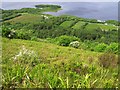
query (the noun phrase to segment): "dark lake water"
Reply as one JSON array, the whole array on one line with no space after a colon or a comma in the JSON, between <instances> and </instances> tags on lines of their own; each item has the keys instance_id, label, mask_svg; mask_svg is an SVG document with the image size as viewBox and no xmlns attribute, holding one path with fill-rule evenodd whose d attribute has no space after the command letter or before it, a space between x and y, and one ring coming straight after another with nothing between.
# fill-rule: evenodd
<instances>
[{"instance_id":1,"label":"dark lake water","mask_svg":"<svg viewBox=\"0 0 120 90\"><path fill-rule=\"evenodd\" d=\"M61 5L63 10L61 10L57 12L46 12L47 14L51 14L56 16L64 14L67 14L76 16L86 18L90 18L104 20L118 20L118 3L116 2L59 2L58 3L56 2L47 3L49 2L44 3L42 2L43 3L39 2L6 2L2 3L2 9L17 9L29 7L34 7L34 5L41 4L54 4Z\"/></svg>"}]
</instances>

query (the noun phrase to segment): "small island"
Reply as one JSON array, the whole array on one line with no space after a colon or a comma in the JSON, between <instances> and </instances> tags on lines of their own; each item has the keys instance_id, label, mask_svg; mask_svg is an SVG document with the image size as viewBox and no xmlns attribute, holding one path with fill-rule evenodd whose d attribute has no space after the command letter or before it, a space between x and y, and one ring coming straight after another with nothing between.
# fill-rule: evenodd
<instances>
[{"instance_id":1,"label":"small island","mask_svg":"<svg viewBox=\"0 0 120 90\"><path fill-rule=\"evenodd\" d=\"M58 9L62 7L59 5L51 5L45 4L47 5L43 4L41 5L35 5L36 8L47 8Z\"/></svg>"}]
</instances>

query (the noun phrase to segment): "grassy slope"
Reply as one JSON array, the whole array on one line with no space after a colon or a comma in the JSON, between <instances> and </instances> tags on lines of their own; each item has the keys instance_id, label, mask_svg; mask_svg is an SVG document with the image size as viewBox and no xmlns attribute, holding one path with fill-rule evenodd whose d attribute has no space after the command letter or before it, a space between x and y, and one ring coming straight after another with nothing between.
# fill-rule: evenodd
<instances>
[{"instance_id":1,"label":"grassy slope","mask_svg":"<svg viewBox=\"0 0 120 90\"><path fill-rule=\"evenodd\" d=\"M117 26L109 25L110 24L107 25L94 23L91 23L87 25L86 28L87 29L89 30L90 28L90 30L100 28L104 30L110 30L117 29Z\"/></svg>"},{"instance_id":2,"label":"grassy slope","mask_svg":"<svg viewBox=\"0 0 120 90\"><path fill-rule=\"evenodd\" d=\"M4 56L8 56L8 58L12 58L10 57L13 56L17 53L18 53L22 46L24 45L26 48L36 51L36 53L39 53L37 54L41 56L39 57L45 58L45 60L47 59L49 60L50 58L50 62L54 63L53 62L53 61L57 62L61 62L61 61L65 62L65 60L74 60L75 58L81 60L85 60L83 61L87 62L87 60L89 57L89 55L95 59L93 60L97 60L97 55L98 57L99 53L87 51L78 49L76 49L69 47L65 47L57 46L53 44L42 42L27 41L23 40L19 40L15 39L11 40L4 38L3 39L3 54ZM4 60L4 57L3 58Z\"/></svg>"},{"instance_id":3,"label":"grassy slope","mask_svg":"<svg viewBox=\"0 0 120 90\"><path fill-rule=\"evenodd\" d=\"M40 15L32 14L23 14L23 15L12 19L7 21L7 22L18 23L18 22L23 23L34 23L39 22L44 18Z\"/></svg>"},{"instance_id":4,"label":"grassy slope","mask_svg":"<svg viewBox=\"0 0 120 90\"><path fill-rule=\"evenodd\" d=\"M99 27L105 30L110 30L117 29L119 27L111 25L98 24Z\"/></svg>"},{"instance_id":5,"label":"grassy slope","mask_svg":"<svg viewBox=\"0 0 120 90\"><path fill-rule=\"evenodd\" d=\"M4 87L11 87L9 86L16 87L49 87L47 88L54 87L61 87L65 88L72 87L76 87L80 88L87 87L87 88L94 87L116 87L117 82L116 81L116 77L114 76L117 72L115 68L110 70L111 69L104 69L99 65L98 61L98 57L101 53L92 52L78 49L75 49L70 47L66 47L58 46L53 44L42 42L28 41L15 39L11 40L4 38L3 37L3 42L2 47L3 45L3 50L2 54L3 54L2 58L3 60L2 64L3 70L3 80ZM22 53L20 56L20 52Z\"/></svg>"},{"instance_id":6,"label":"grassy slope","mask_svg":"<svg viewBox=\"0 0 120 90\"><path fill-rule=\"evenodd\" d=\"M65 27L63 28L67 28L71 26L73 22L74 23L75 22L71 20L72 21L65 21L59 26Z\"/></svg>"},{"instance_id":7,"label":"grassy slope","mask_svg":"<svg viewBox=\"0 0 120 90\"><path fill-rule=\"evenodd\" d=\"M76 29L80 29L84 24L85 26L85 22L81 21L79 21L79 22L75 24L72 28Z\"/></svg>"}]
</instances>

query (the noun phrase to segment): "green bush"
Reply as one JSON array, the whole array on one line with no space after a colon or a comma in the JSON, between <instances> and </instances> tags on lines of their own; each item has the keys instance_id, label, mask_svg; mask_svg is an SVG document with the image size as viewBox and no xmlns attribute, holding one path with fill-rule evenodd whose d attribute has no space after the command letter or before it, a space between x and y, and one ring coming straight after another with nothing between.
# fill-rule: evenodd
<instances>
[{"instance_id":1,"label":"green bush","mask_svg":"<svg viewBox=\"0 0 120 90\"><path fill-rule=\"evenodd\" d=\"M86 40L80 44L80 48L83 48L81 49L87 50L94 51L95 47L96 46L100 43L98 42L87 40Z\"/></svg>"},{"instance_id":2,"label":"green bush","mask_svg":"<svg viewBox=\"0 0 120 90\"><path fill-rule=\"evenodd\" d=\"M8 35L10 32L11 28L9 28L4 25L2 25L2 36L4 37L8 37Z\"/></svg>"},{"instance_id":3,"label":"green bush","mask_svg":"<svg viewBox=\"0 0 120 90\"><path fill-rule=\"evenodd\" d=\"M6 27L3 26L2 29L2 36L5 37L12 39L12 38L16 38L17 34L16 36L16 31L13 29Z\"/></svg>"},{"instance_id":4,"label":"green bush","mask_svg":"<svg viewBox=\"0 0 120 90\"><path fill-rule=\"evenodd\" d=\"M94 51L100 52L104 52L107 46L106 44L102 43L98 44L94 49Z\"/></svg>"},{"instance_id":5,"label":"green bush","mask_svg":"<svg viewBox=\"0 0 120 90\"><path fill-rule=\"evenodd\" d=\"M28 40L32 40L36 38L35 37L32 30L28 30L20 29L21 30L16 30L17 36L17 38L22 39Z\"/></svg>"},{"instance_id":6,"label":"green bush","mask_svg":"<svg viewBox=\"0 0 120 90\"><path fill-rule=\"evenodd\" d=\"M118 44L116 43L112 43L106 48L106 52L112 52L116 54L118 53Z\"/></svg>"},{"instance_id":7,"label":"green bush","mask_svg":"<svg viewBox=\"0 0 120 90\"><path fill-rule=\"evenodd\" d=\"M59 45L64 46L69 46L70 43L74 41L79 41L79 38L76 37L63 35L64 36L62 36L55 38L55 42Z\"/></svg>"}]
</instances>

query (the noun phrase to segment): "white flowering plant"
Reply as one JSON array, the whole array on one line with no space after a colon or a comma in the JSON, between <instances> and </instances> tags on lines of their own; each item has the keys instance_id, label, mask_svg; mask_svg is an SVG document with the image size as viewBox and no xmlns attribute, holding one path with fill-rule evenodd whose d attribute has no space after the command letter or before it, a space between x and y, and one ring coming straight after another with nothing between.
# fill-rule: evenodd
<instances>
[{"instance_id":1,"label":"white flowering plant","mask_svg":"<svg viewBox=\"0 0 120 90\"><path fill-rule=\"evenodd\" d=\"M69 46L76 48L78 48L80 46L80 42L78 41L74 41L70 43Z\"/></svg>"},{"instance_id":2,"label":"white flowering plant","mask_svg":"<svg viewBox=\"0 0 120 90\"><path fill-rule=\"evenodd\" d=\"M34 66L39 63L40 60L37 55L33 50L26 49L24 45L23 45L21 49L18 54L11 58L18 64L26 65L30 65Z\"/></svg>"}]
</instances>

